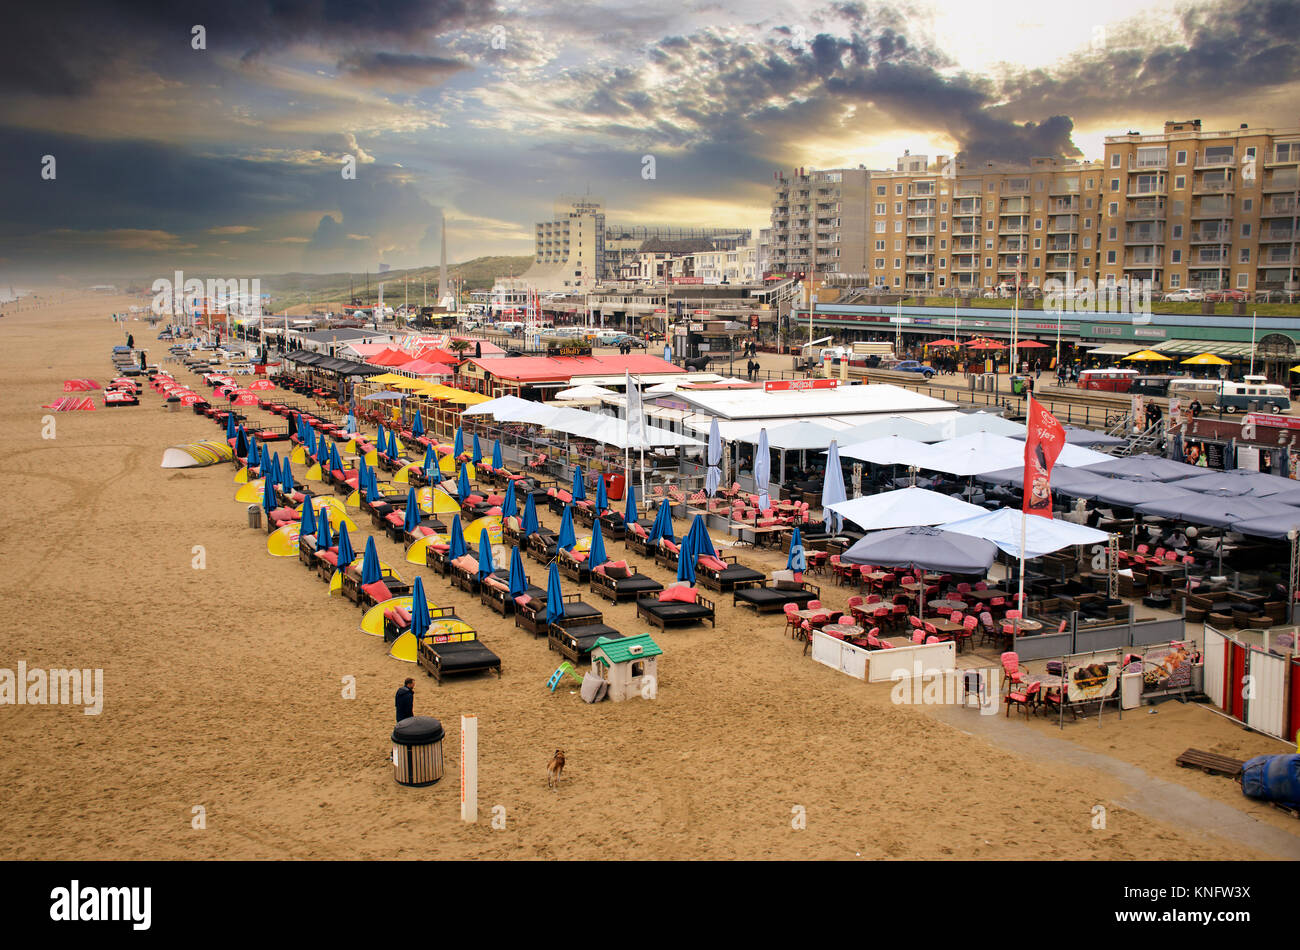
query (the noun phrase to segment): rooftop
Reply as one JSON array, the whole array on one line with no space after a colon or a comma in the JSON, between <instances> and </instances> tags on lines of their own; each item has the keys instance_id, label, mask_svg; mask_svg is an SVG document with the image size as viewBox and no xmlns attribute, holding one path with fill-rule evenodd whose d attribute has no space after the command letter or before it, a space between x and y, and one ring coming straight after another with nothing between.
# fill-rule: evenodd
<instances>
[{"instance_id":1,"label":"rooftop","mask_svg":"<svg viewBox=\"0 0 1300 950\"><path fill-rule=\"evenodd\" d=\"M684 370L656 356L641 354L621 355L604 355L556 357L532 356L485 359L472 358L468 361L484 373L489 373L498 378L522 382L567 381L573 378L601 375L622 375L629 372L638 376L650 374L664 375L685 373Z\"/></svg>"}]
</instances>

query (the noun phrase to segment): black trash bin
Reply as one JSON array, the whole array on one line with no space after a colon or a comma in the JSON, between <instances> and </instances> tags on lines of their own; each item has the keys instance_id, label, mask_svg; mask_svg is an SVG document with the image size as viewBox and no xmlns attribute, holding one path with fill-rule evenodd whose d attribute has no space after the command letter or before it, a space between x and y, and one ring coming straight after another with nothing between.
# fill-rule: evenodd
<instances>
[{"instance_id":1,"label":"black trash bin","mask_svg":"<svg viewBox=\"0 0 1300 950\"><path fill-rule=\"evenodd\" d=\"M414 787L423 787L436 783L443 775L442 743L445 733L440 721L431 717L416 716L399 721L392 733L394 773L398 784Z\"/></svg>"}]
</instances>

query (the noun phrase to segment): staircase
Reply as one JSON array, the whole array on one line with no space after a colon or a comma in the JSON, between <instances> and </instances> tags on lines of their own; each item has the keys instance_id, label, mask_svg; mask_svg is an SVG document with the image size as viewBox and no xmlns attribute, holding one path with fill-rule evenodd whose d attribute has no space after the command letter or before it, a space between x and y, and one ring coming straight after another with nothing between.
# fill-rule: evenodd
<instances>
[{"instance_id":1,"label":"staircase","mask_svg":"<svg viewBox=\"0 0 1300 950\"><path fill-rule=\"evenodd\" d=\"M1132 415L1126 414L1123 421L1111 429L1108 434L1127 439L1127 443L1115 447L1112 454L1116 456L1128 456L1140 454L1152 454L1157 451L1164 436L1164 420L1159 421L1134 436L1128 428Z\"/></svg>"}]
</instances>

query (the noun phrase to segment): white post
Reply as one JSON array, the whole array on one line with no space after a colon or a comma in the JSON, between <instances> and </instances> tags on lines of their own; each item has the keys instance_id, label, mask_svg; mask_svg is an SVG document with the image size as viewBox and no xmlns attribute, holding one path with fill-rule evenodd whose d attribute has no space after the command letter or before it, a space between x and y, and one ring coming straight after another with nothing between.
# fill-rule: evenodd
<instances>
[{"instance_id":1,"label":"white post","mask_svg":"<svg viewBox=\"0 0 1300 950\"><path fill-rule=\"evenodd\" d=\"M1030 484L1025 482L1022 488L1022 508L1021 512L1022 526L1020 540L1019 564L1018 594L1015 608L1023 614L1024 584L1025 554L1027 519L1024 509L1024 504L1023 500L1024 494L1031 490ZM1032 418L1032 394L1027 393L1026 423ZM1027 438L1026 443L1026 457L1028 454L1028 447L1029 443Z\"/></svg>"},{"instance_id":2,"label":"white post","mask_svg":"<svg viewBox=\"0 0 1300 950\"><path fill-rule=\"evenodd\" d=\"M478 808L477 759L477 715L462 715L461 748L461 820L472 823L477 821Z\"/></svg>"},{"instance_id":3,"label":"white post","mask_svg":"<svg viewBox=\"0 0 1300 950\"><path fill-rule=\"evenodd\" d=\"M1256 326L1257 320L1257 311L1252 311L1252 326L1251 351L1250 374L1254 376L1255 350Z\"/></svg>"}]
</instances>

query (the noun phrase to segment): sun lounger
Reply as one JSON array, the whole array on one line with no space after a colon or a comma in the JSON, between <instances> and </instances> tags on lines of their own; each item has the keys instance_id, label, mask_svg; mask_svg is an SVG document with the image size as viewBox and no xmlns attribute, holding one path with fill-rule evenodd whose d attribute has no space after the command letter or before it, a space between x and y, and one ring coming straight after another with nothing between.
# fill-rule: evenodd
<instances>
[{"instance_id":1,"label":"sun lounger","mask_svg":"<svg viewBox=\"0 0 1300 950\"><path fill-rule=\"evenodd\" d=\"M780 612L786 603L797 603L802 610L810 600L820 599L820 588L806 581L799 584L798 589L789 589L778 587L776 582L765 585L758 581L738 583L733 590L733 606L747 606L752 608L758 613Z\"/></svg>"},{"instance_id":2,"label":"sun lounger","mask_svg":"<svg viewBox=\"0 0 1300 950\"><path fill-rule=\"evenodd\" d=\"M591 573L587 554L583 552L572 552L560 550L557 554L557 562L560 572L566 577L580 584L587 583Z\"/></svg>"},{"instance_id":3,"label":"sun lounger","mask_svg":"<svg viewBox=\"0 0 1300 950\"><path fill-rule=\"evenodd\" d=\"M609 575L606 569L608 565L600 565L590 573L590 591L614 603L624 600L632 600L651 594L656 594L663 590L663 584L653 578L639 572L635 566L628 566L629 576L617 578Z\"/></svg>"},{"instance_id":4,"label":"sun lounger","mask_svg":"<svg viewBox=\"0 0 1300 950\"><path fill-rule=\"evenodd\" d=\"M547 529L542 529L528 537L526 552L528 556L542 564L547 564L557 556L558 548L558 536Z\"/></svg>"},{"instance_id":5,"label":"sun lounger","mask_svg":"<svg viewBox=\"0 0 1300 950\"><path fill-rule=\"evenodd\" d=\"M607 542L624 540L626 536L626 526L623 516L616 512L608 511L600 517L602 533Z\"/></svg>"},{"instance_id":6,"label":"sun lounger","mask_svg":"<svg viewBox=\"0 0 1300 950\"><path fill-rule=\"evenodd\" d=\"M566 659L575 664L590 662L590 652L601 636L612 640L624 638L621 633L601 621L584 621L578 622L564 622L552 624L548 631L548 650L557 651Z\"/></svg>"},{"instance_id":7,"label":"sun lounger","mask_svg":"<svg viewBox=\"0 0 1300 950\"><path fill-rule=\"evenodd\" d=\"M388 600L411 593L411 585L401 581L388 569L382 570L380 580L370 585L361 585L359 569L348 566L344 571L341 586L343 595L361 608L366 609Z\"/></svg>"},{"instance_id":8,"label":"sun lounger","mask_svg":"<svg viewBox=\"0 0 1300 950\"><path fill-rule=\"evenodd\" d=\"M715 626L715 608L713 603L697 593L693 602L671 601L661 601L656 598L640 598L636 601L638 617L643 617L650 623L663 629L672 626L683 626L707 621L711 626Z\"/></svg>"},{"instance_id":9,"label":"sun lounger","mask_svg":"<svg viewBox=\"0 0 1300 950\"><path fill-rule=\"evenodd\" d=\"M638 522L633 526L628 524L624 538L625 548L630 551L653 558L658 546L657 542L649 542L648 533L651 526L642 522Z\"/></svg>"},{"instance_id":10,"label":"sun lounger","mask_svg":"<svg viewBox=\"0 0 1300 950\"><path fill-rule=\"evenodd\" d=\"M501 659L477 638L477 632L466 631L452 634L432 634L421 639L417 649L417 664L441 685L444 677L478 672L493 671L501 675Z\"/></svg>"},{"instance_id":11,"label":"sun lounger","mask_svg":"<svg viewBox=\"0 0 1300 950\"><path fill-rule=\"evenodd\" d=\"M530 597L526 600L522 597L516 599L515 620L516 626L524 629L537 636L546 635L549 626L546 619L547 601L544 591L542 597ZM586 620L599 621L603 615L599 609L582 602L578 593L564 594L564 619L574 621Z\"/></svg>"},{"instance_id":12,"label":"sun lounger","mask_svg":"<svg viewBox=\"0 0 1300 950\"><path fill-rule=\"evenodd\" d=\"M515 600L509 593L507 573L507 581L501 581L493 575L493 579L496 583L483 583L480 587L480 602L504 617L513 613L515 608ZM545 590L531 585L524 590L524 595L531 597L545 597Z\"/></svg>"},{"instance_id":13,"label":"sun lounger","mask_svg":"<svg viewBox=\"0 0 1300 950\"><path fill-rule=\"evenodd\" d=\"M654 560L656 564L675 572L677 571L680 546L677 542L661 540L654 550Z\"/></svg>"},{"instance_id":14,"label":"sun lounger","mask_svg":"<svg viewBox=\"0 0 1300 950\"><path fill-rule=\"evenodd\" d=\"M738 584L761 583L765 582L768 576L764 573L737 563L734 556L712 559L716 564L705 558L698 559L696 566L697 580L708 589L722 593L733 590ZM719 568L718 562L724 566Z\"/></svg>"}]
</instances>

